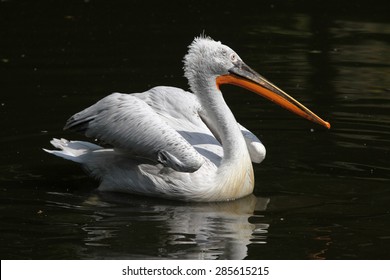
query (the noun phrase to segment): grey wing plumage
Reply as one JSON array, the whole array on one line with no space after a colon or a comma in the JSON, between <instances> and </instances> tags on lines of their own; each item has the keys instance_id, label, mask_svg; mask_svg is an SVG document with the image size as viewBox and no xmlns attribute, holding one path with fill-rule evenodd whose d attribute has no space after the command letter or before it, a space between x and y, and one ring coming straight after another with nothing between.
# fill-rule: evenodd
<instances>
[{"instance_id":1,"label":"grey wing plumage","mask_svg":"<svg viewBox=\"0 0 390 280\"><path fill-rule=\"evenodd\" d=\"M83 133L87 136L96 138L114 146L115 149L147 158L161 163L178 171L187 172L195 172L204 162L204 158L175 130L162 120L156 112L144 101L134 96L127 94L114 93L97 102L97 103L74 115L67 122L64 128Z\"/></svg>"}]
</instances>

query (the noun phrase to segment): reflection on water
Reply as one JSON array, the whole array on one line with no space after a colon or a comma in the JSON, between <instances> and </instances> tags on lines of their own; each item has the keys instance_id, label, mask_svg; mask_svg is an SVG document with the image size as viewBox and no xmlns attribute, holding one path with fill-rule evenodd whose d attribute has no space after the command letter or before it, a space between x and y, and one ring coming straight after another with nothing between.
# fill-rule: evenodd
<instances>
[{"instance_id":1,"label":"reflection on water","mask_svg":"<svg viewBox=\"0 0 390 280\"><path fill-rule=\"evenodd\" d=\"M113 5L106 6L92 1L66 3L61 10L51 6L24 5L19 1L0 1L0 77L0 114L2 151L0 155L0 238L2 258L68 259L115 258L252 259L376 259L390 258L390 166L390 25L387 13L376 5L366 5L360 1L346 4L327 0L327 8L335 7L333 13L309 4L266 3L241 11L239 5L220 5L195 1L181 12L165 3L151 14L149 4L141 2L130 11ZM327 131L287 113L269 102L235 88L224 87L224 96L239 121L261 138L267 149L267 159L260 165L255 165L256 186L254 195L234 202L210 204L191 204L139 197L93 192L98 183L87 178L79 167L44 154L41 149L53 137L80 138L62 131L62 124L69 116L113 91L142 91L153 85L172 85L187 88L183 75L181 59L194 35L203 31L233 47L248 64L331 123L333 128ZM358 9L359 4L367 10Z\"/></svg>"},{"instance_id":2,"label":"reflection on water","mask_svg":"<svg viewBox=\"0 0 390 280\"><path fill-rule=\"evenodd\" d=\"M101 246L112 247L120 237L127 236L128 244L121 243L123 255L111 256L112 249L100 251L96 250L95 258L119 257L124 258L137 258L147 255L148 251L142 252L142 248L137 248L139 254L134 254L134 247L137 247L137 241L147 237L152 244L159 244L160 248L156 248L155 257L166 258L191 259L242 259L247 257L247 247L250 243L265 244L268 225L267 223L253 223L248 220L254 216L254 211L265 211L269 198L257 198L253 195L236 201L225 203L201 203L197 204L181 203L162 200L149 199L115 194L100 194L89 197L83 204L87 211L94 211L89 216L95 219L81 228L88 235L84 240L86 246ZM152 223L157 226L151 229L155 232L140 232L143 223ZM261 219L261 214L256 216Z\"/></svg>"}]
</instances>

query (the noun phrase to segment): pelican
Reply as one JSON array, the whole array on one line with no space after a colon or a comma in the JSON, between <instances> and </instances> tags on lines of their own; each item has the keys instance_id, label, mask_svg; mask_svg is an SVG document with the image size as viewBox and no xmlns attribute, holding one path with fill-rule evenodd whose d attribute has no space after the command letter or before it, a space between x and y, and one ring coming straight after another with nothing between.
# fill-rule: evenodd
<instances>
[{"instance_id":1,"label":"pelican","mask_svg":"<svg viewBox=\"0 0 390 280\"><path fill-rule=\"evenodd\" d=\"M276 103L298 115L330 129L330 124L323 120L297 101L246 65L236 52L227 46L206 36L195 37L184 58L184 75L188 80L191 92L174 87L158 86L144 92L131 94L113 93L73 116L67 122L64 129L82 133L110 145L105 147L93 143L54 138L51 143L57 150L44 150L52 154L81 164L90 175L100 180L99 190L120 192L190 201L227 201L236 199L252 194L254 186L254 175L252 162L259 163L265 158L266 152L265 147L257 137L238 123L226 103L219 87L224 84L233 84L254 92Z\"/></svg>"}]
</instances>

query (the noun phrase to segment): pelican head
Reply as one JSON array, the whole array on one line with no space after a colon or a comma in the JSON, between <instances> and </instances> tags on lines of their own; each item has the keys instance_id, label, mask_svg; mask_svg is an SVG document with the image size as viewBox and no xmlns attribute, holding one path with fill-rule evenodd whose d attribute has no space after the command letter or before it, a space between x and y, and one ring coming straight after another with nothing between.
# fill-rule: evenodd
<instances>
[{"instance_id":1,"label":"pelican head","mask_svg":"<svg viewBox=\"0 0 390 280\"><path fill-rule=\"evenodd\" d=\"M193 86L192 82L200 77L208 77L215 78L219 76L229 74L229 69L234 67L237 61L241 60L236 53L229 47L218 41L214 41L209 37L196 37L190 46L187 54L184 58L184 67L185 77L189 80L191 88Z\"/></svg>"},{"instance_id":2,"label":"pelican head","mask_svg":"<svg viewBox=\"0 0 390 280\"><path fill-rule=\"evenodd\" d=\"M184 76L188 79L191 90L197 94L202 94L199 89L212 85L218 88L223 84L231 84L239 86L254 92L272 101L290 111L300 116L330 129L330 124L319 117L292 97L263 77L244 63L237 53L229 47L218 41L215 41L209 37L201 36L195 38L189 47L188 52L184 58Z\"/></svg>"}]
</instances>

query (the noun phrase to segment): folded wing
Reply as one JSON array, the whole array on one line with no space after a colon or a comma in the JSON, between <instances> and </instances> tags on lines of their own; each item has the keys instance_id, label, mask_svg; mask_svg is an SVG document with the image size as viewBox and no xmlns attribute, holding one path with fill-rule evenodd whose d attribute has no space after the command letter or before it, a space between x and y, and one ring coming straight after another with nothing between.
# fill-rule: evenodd
<instances>
[{"instance_id":1,"label":"folded wing","mask_svg":"<svg viewBox=\"0 0 390 280\"><path fill-rule=\"evenodd\" d=\"M118 151L136 156L147 158L151 160L159 162L166 166L182 172L193 172L200 168L204 162L204 158L174 129L167 124L146 102L134 95L126 94L114 93L97 102L97 103L74 115L67 122L64 128L83 133L88 137L93 137L113 146Z\"/></svg>"}]
</instances>

